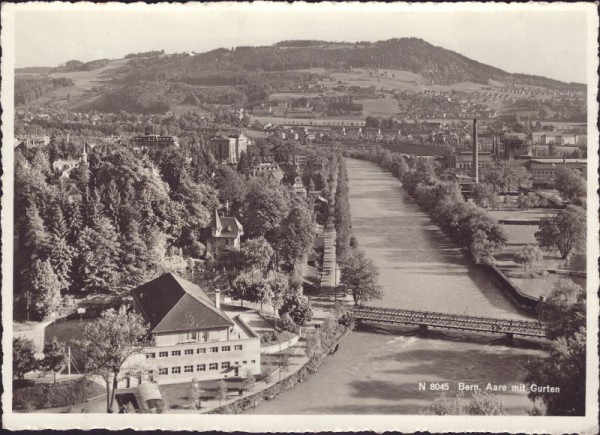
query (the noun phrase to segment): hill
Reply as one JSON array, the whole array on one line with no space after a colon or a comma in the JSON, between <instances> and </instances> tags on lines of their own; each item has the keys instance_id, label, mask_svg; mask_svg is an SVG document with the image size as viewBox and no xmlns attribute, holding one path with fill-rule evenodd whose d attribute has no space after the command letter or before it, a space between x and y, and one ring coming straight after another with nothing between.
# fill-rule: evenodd
<instances>
[{"instance_id":1,"label":"hill","mask_svg":"<svg viewBox=\"0 0 600 435\"><path fill-rule=\"evenodd\" d=\"M175 79L201 77L205 71L212 69L218 70L259 71L284 71L317 68L333 69L364 68L403 70L421 75L431 83L445 85L468 81L487 85L492 80L510 84L524 84L559 89L585 89L584 85L562 82L538 76L508 73L500 69L478 62L460 54L440 47L434 46L419 38L402 38L372 43L365 42L355 43L333 43L322 41L282 41L272 46L254 47L238 47L232 50L219 49L193 56L185 55L173 56L166 58L145 58L131 64L134 69L132 76L143 74L145 80L152 76L168 80Z\"/></svg>"},{"instance_id":2,"label":"hill","mask_svg":"<svg viewBox=\"0 0 600 435\"><path fill-rule=\"evenodd\" d=\"M63 103L79 110L97 110L109 112L124 110L140 113L163 113L178 105L251 105L277 92L290 93L312 92L308 89L326 80L338 80L345 72L377 70L395 71L395 85L407 90L440 87L459 87L468 82L480 88L490 85L526 85L562 91L585 91L586 85L567 83L538 76L510 73L468 58L458 53L435 46L417 38L402 38L376 42L345 43L309 40L282 41L271 46L222 48L199 54L179 53L166 55L162 50L130 54L124 59L109 61L105 59L89 62L69 61L64 65L51 71L53 77L63 76L74 80L75 86L69 91L71 99ZM359 79L379 88L386 79ZM64 96L62 91L47 94L46 102L55 94ZM359 87L366 85L354 81Z\"/></svg>"},{"instance_id":3,"label":"hill","mask_svg":"<svg viewBox=\"0 0 600 435\"><path fill-rule=\"evenodd\" d=\"M52 67L26 67L22 68L16 68L15 70L15 74L18 75L23 74L30 75L28 74L34 75L38 75L45 74L49 73L52 69Z\"/></svg>"}]
</instances>

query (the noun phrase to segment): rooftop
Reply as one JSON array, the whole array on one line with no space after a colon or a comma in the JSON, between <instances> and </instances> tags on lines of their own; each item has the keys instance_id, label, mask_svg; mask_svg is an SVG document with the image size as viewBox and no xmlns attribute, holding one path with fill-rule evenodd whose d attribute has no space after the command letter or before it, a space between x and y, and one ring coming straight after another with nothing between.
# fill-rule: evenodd
<instances>
[{"instance_id":1,"label":"rooftop","mask_svg":"<svg viewBox=\"0 0 600 435\"><path fill-rule=\"evenodd\" d=\"M216 307L214 303L199 286L171 273L167 273L132 290L132 294L144 318L150 325L151 332L158 333L229 327L234 324L224 312Z\"/></svg>"}]
</instances>

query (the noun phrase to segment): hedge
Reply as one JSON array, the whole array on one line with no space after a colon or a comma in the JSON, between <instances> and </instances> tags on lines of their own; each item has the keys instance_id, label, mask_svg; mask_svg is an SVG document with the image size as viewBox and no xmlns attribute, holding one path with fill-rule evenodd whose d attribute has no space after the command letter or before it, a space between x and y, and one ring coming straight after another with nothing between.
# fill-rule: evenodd
<instances>
[{"instance_id":1,"label":"hedge","mask_svg":"<svg viewBox=\"0 0 600 435\"><path fill-rule=\"evenodd\" d=\"M104 394L106 390L96 383L88 379L80 378L76 380L61 382L55 384L39 383L19 388L15 388L13 392L13 409L27 411L35 409L41 409L59 407L73 405L84 402L89 398Z\"/></svg>"}]
</instances>

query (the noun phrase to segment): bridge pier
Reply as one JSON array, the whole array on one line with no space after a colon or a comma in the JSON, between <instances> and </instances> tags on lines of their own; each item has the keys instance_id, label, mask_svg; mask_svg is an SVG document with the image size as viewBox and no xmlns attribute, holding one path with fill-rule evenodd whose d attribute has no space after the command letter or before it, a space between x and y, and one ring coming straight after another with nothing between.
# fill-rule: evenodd
<instances>
[{"instance_id":1,"label":"bridge pier","mask_svg":"<svg viewBox=\"0 0 600 435\"><path fill-rule=\"evenodd\" d=\"M427 333L428 329L428 325L424 324L420 324L422 325L419 325L419 332L420 334L424 334Z\"/></svg>"},{"instance_id":2,"label":"bridge pier","mask_svg":"<svg viewBox=\"0 0 600 435\"><path fill-rule=\"evenodd\" d=\"M506 333L506 338L509 345L512 345L514 342L514 334L512 333Z\"/></svg>"}]
</instances>

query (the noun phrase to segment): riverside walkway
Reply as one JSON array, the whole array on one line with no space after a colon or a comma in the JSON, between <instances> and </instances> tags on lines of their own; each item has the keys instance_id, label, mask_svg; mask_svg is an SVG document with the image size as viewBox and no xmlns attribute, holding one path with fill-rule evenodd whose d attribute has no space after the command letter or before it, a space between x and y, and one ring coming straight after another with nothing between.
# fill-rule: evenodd
<instances>
[{"instance_id":1,"label":"riverside walkway","mask_svg":"<svg viewBox=\"0 0 600 435\"><path fill-rule=\"evenodd\" d=\"M516 335L539 338L546 338L545 324L537 321L518 320L484 317L423 311L393 309L365 306L354 308L353 315L356 320L419 326L420 330L424 332L430 327L497 334L505 334L510 341Z\"/></svg>"}]
</instances>

